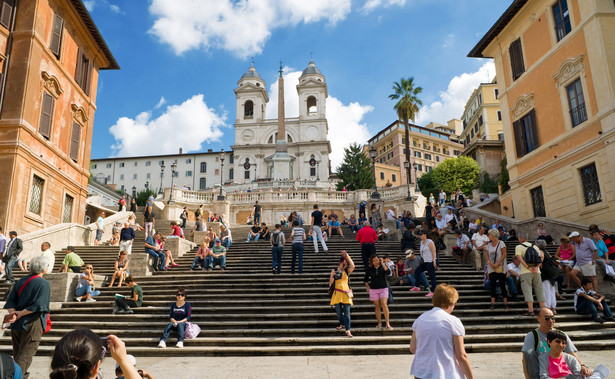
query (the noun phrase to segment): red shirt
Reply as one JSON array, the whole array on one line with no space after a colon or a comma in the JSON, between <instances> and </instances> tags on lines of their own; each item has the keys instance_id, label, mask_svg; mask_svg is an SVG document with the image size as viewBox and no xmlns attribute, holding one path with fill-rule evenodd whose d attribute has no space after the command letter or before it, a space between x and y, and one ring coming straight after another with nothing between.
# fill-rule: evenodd
<instances>
[{"instance_id":1,"label":"red shirt","mask_svg":"<svg viewBox=\"0 0 615 379\"><path fill-rule=\"evenodd\" d=\"M181 229L178 225L174 225L172 226L173 234L171 235L181 237Z\"/></svg>"},{"instance_id":2,"label":"red shirt","mask_svg":"<svg viewBox=\"0 0 615 379\"><path fill-rule=\"evenodd\" d=\"M370 226L365 226L359 230L356 236L356 240L360 242L361 244L366 243L370 243L374 244L377 239L377 234L375 230Z\"/></svg>"}]
</instances>

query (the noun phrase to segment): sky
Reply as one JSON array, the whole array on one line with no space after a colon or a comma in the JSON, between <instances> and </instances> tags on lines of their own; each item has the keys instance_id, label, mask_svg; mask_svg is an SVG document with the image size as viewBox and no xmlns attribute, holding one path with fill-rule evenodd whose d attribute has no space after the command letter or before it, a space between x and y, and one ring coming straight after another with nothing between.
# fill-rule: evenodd
<instances>
[{"instance_id":1,"label":"sky","mask_svg":"<svg viewBox=\"0 0 615 379\"><path fill-rule=\"evenodd\" d=\"M295 86L302 71L312 59L325 77L328 87L327 114L333 171L341 163L344 148L351 143L363 144L372 136L396 120L393 101L389 99L394 81L410 77L423 89L420 98L423 104L415 122L420 125L461 117L465 103L478 84L491 81L496 74L492 60L466 58L467 54L510 4L511 0L212 0L160 0L138 1L112 0L85 0L85 5L122 69L101 71L98 86L91 158L144 155L173 154L181 147L184 153L228 149L234 144L235 96L236 83L253 62L269 89L268 117L277 118L277 79L281 61L284 68L286 117L298 116L298 101Z\"/></svg>"}]
</instances>

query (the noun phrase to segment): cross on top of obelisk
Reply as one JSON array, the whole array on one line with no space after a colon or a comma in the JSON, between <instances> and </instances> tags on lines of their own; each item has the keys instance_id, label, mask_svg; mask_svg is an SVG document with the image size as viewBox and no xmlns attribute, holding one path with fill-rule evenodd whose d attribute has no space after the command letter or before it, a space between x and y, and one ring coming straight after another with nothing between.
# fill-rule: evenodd
<instances>
[{"instance_id":1,"label":"cross on top of obelisk","mask_svg":"<svg viewBox=\"0 0 615 379\"><path fill-rule=\"evenodd\" d=\"M283 74L283 70L282 61L280 61L280 69L279 71L281 77Z\"/></svg>"}]
</instances>

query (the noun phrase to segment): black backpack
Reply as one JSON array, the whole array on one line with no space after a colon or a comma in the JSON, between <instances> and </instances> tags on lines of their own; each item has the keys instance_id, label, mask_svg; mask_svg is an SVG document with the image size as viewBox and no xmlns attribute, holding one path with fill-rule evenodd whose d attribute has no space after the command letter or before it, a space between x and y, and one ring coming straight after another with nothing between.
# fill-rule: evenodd
<instances>
[{"instance_id":1,"label":"black backpack","mask_svg":"<svg viewBox=\"0 0 615 379\"><path fill-rule=\"evenodd\" d=\"M533 265L537 265L543 262L540 253L530 244L529 246L524 243L522 245L527 247L526 251L524 255L524 260L528 265L532 264Z\"/></svg>"},{"instance_id":2,"label":"black backpack","mask_svg":"<svg viewBox=\"0 0 615 379\"><path fill-rule=\"evenodd\" d=\"M548 253L544 251L544 256L543 265L541 269L541 276L543 281L546 280L553 282L560 274L560 268L557 260Z\"/></svg>"},{"instance_id":3,"label":"black backpack","mask_svg":"<svg viewBox=\"0 0 615 379\"><path fill-rule=\"evenodd\" d=\"M272 246L276 247L279 246L279 242L280 232L273 232L271 236Z\"/></svg>"}]
</instances>

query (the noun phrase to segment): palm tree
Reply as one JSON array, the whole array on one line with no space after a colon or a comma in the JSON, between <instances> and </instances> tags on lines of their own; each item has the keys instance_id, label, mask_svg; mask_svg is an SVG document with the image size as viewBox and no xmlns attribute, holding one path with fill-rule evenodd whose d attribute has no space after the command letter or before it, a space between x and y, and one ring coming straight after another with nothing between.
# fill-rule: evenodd
<instances>
[{"instance_id":1,"label":"palm tree","mask_svg":"<svg viewBox=\"0 0 615 379\"><path fill-rule=\"evenodd\" d=\"M392 100L398 100L394 107L398 115L398 119L404 123L405 127L405 142L406 168L408 193L408 197L410 197L410 180L411 176L409 136L409 121L415 122L414 121L419 111L419 107L422 106L422 102L417 96L422 93L422 88L417 86L416 87L413 81L415 78L411 77L407 79L401 78L400 82L394 82L393 88L394 93L388 96Z\"/></svg>"}]
</instances>

